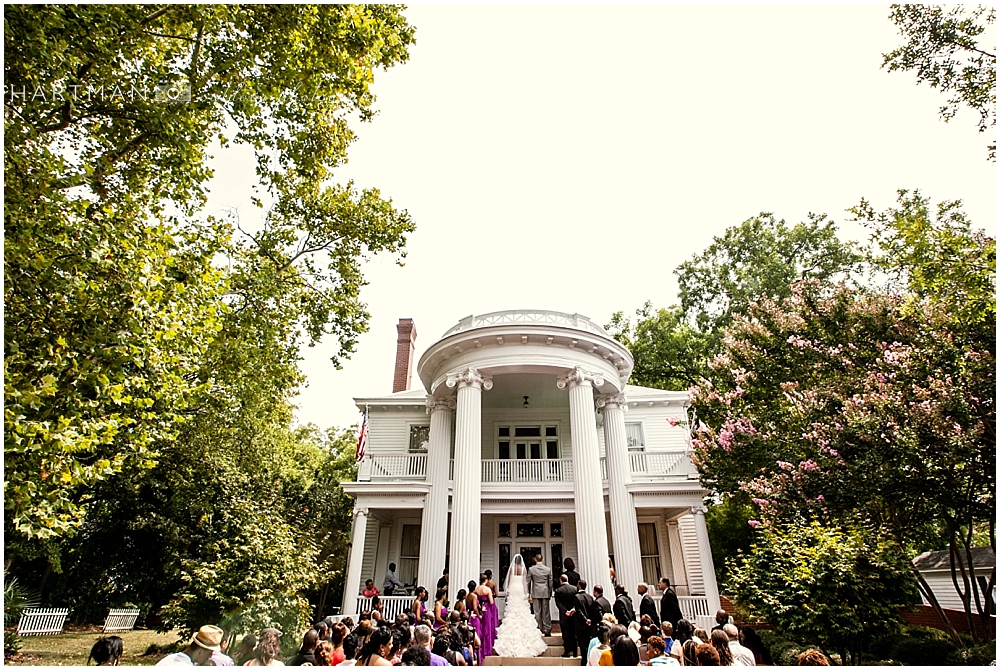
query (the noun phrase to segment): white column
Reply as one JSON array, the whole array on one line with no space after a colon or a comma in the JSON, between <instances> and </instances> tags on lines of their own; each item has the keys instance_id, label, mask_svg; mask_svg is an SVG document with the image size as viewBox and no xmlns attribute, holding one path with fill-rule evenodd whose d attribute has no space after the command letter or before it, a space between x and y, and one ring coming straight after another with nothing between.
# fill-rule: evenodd
<instances>
[{"instance_id":1,"label":"white column","mask_svg":"<svg viewBox=\"0 0 1000 670\"><path fill-rule=\"evenodd\" d=\"M636 516L632 498L626 487L632 480L624 416L626 400L623 394L597 397L597 406L602 410L604 418L605 455L608 477L608 494L611 522L611 529L617 581L627 589L634 589L636 584L643 580Z\"/></svg>"},{"instance_id":2,"label":"white column","mask_svg":"<svg viewBox=\"0 0 1000 670\"><path fill-rule=\"evenodd\" d=\"M602 585L607 593L611 591L607 531L605 523L603 491L594 401L593 386L603 386L604 380L600 375L592 375L578 366L568 375L557 380L557 388L569 388L572 458L574 481L574 501L580 575L588 584L588 592L597 584Z\"/></svg>"},{"instance_id":3,"label":"white column","mask_svg":"<svg viewBox=\"0 0 1000 670\"><path fill-rule=\"evenodd\" d=\"M449 481L451 417L456 405L455 397L442 398L427 396L427 410L431 415L430 431L428 448L426 481L430 487L426 498L422 516L419 566L417 584L432 591L444 568L447 548L448 502L448 485Z\"/></svg>"},{"instance_id":4,"label":"white column","mask_svg":"<svg viewBox=\"0 0 1000 670\"><path fill-rule=\"evenodd\" d=\"M356 612L365 546L364 547L369 509L364 507L355 507L354 516L347 570L345 577L342 613L353 616Z\"/></svg>"},{"instance_id":5,"label":"white column","mask_svg":"<svg viewBox=\"0 0 1000 670\"><path fill-rule=\"evenodd\" d=\"M446 383L449 388L457 387L456 431L453 486L449 592L449 600L454 602L456 593L471 580L477 581L480 573L481 525L481 406L482 389L489 390L493 385L492 379L482 375L473 367L448 377Z\"/></svg>"},{"instance_id":6,"label":"white column","mask_svg":"<svg viewBox=\"0 0 1000 670\"><path fill-rule=\"evenodd\" d=\"M705 590L710 614L713 614L721 608L721 604L705 517L706 508L702 506L693 506L691 510L694 517L696 534Z\"/></svg>"}]
</instances>

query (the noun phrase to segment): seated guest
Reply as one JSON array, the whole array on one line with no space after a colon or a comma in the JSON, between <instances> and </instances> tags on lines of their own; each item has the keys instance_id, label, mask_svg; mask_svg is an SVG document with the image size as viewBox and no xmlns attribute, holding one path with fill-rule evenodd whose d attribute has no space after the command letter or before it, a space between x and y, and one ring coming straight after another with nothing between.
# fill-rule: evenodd
<instances>
[{"instance_id":1,"label":"seated guest","mask_svg":"<svg viewBox=\"0 0 1000 670\"><path fill-rule=\"evenodd\" d=\"M373 580L369 579L366 581L364 590L362 592L362 597L369 598L379 595L379 590L375 586Z\"/></svg>"}]
</instances>

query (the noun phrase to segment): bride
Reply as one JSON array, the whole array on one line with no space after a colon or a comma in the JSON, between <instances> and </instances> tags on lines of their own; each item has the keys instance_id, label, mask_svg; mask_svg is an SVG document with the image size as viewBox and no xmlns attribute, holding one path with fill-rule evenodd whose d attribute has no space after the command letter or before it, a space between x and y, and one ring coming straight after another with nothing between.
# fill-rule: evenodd
<instances>
[{"instance_id":1,"label":"bride","mask_svg":"<svg viewBox=\"0 0 1000 670\"><path fill-rule=\"evenodd\" d=\"M516 657L534 657L544 652L547 646L529 609L527 587L527 569L521 556L517 553L509 569L505 583L507 593L504 617L498 630L494 650L499 656Z\"/></svg>"}]
</instances>

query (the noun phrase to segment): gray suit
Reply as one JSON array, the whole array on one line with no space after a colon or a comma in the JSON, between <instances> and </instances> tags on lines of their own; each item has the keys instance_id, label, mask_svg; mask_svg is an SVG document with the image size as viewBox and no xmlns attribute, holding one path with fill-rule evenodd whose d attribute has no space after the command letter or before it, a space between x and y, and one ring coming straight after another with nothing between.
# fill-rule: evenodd
<instances>
[{"instance_id":1,"label":"gray suit","mask_svg":"<svg viewBox=\"0 0 1000 670\"><path fill-rule=\"evenodd\" d=\"M535 563L528 571L529 594L533 601L536 621L539 629L544 635L550 635L552 626L549 602L552 595L552 570L542 563Z\"/></svg>"}]
</instances>

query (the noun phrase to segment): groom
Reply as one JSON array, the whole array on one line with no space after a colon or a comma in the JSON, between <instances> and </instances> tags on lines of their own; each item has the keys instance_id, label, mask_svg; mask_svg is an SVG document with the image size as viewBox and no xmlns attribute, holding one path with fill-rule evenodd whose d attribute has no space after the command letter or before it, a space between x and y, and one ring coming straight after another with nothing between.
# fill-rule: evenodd
<instances>
[{"instance_id":1,"label":"groom","mask_svg":"<svg viewBox=\"0 0 1000 670\"><path fill-rule=\"evenodd\" d=\"M549 606L549 600L552 595L552 573L550 568L544 565L541 554L534 556L534 564L528 571L529 593L534 603L534 612L538 627L544 636L550 636L552 627Z\"/></svg>"}]
</instances>

